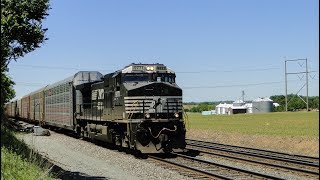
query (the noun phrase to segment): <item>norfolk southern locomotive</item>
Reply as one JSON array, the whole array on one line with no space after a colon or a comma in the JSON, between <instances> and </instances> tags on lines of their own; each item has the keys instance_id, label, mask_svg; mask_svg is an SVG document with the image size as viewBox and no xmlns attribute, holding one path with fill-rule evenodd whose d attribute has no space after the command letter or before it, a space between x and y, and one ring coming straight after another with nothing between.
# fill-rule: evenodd
<instances>
[{"instance_id":1,"label":"norfolk southern locomotive","mask_svg":"<svg viewBox=\"0 0 320 180\"><path fill-rule=\"evenodd\" d=\"M43 125L52 126L71 130L83 137L87 137L117 145L117 146L140 151L145 153L169 152L175 149L184 149L186 145L185 138L186 133L182 110L182 91L176 83L174 71L161 64L130 64L122 69L104 76L100 73L95 71L80 71L71 77L53 84L31 93L16 101L10 103L6 105L8 115L31 121L39 122Z\"/></svg>"}]
</instances>

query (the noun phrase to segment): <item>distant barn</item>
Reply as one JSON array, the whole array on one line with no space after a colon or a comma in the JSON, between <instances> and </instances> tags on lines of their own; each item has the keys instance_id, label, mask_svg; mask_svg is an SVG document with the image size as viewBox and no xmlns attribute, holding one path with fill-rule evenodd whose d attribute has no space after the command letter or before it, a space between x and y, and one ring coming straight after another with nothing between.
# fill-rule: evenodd
<instances>
[{"instance_id":1,"label":"distant barn","mask_svg":"<svg viewBox=\"0 0 320 180\"><path fill-rule=\"evenodd\" d=\"M258 98L251 102L253 103L247 103L241 100L234 101L232 104L222 103L221 102L218 106L217 104L215 111L217 115L222 114L229 114L250 113L266 113L273 112L273 106L278 104L273 103L273 101L271 99L267 98Z\"/></svg>"}]
</instances>

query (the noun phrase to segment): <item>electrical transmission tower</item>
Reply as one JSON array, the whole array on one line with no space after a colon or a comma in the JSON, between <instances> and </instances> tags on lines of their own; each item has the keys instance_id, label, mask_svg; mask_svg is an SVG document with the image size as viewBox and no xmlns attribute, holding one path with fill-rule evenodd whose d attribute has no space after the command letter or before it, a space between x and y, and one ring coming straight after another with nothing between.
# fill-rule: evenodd
<instances>
[{"instance_id":1,"label":"electrical transmission tower","mask_svg":"<svg viewBox=\"0 0 320 180\"><path fill-rule=\"evenodd\" d=\"M309 109L309 105L308 100L309 99L308 94L308 60L306 59L295 59L293 60L285 60L285 100L286 104L285 108L287 108L284 110L288 111L288 103L295 97L291 98L288 102L287 91L288 91L287 84L287 76L290 75L306 74L306 78L305 80L306 82L300 89L296 94L296 96L297 96L305 103L307 108L307 113ZM297 61L300 66L303 66L299 62L305 62L305 71L299 72L292 72L288 73L287 70L287 63L290 62L297 62ZM299 95L298 94L306 85L306 100L305 100Z\"/></svg>"}]
</instances>

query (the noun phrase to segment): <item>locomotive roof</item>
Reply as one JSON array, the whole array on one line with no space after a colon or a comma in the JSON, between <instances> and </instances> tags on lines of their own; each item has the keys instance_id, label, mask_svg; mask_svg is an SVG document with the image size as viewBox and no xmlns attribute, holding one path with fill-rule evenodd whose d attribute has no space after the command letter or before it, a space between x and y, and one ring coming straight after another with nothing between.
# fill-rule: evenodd
<instances>
[{"instance_id":1,"label":"locomotive roof","mask_svg":"<svg viewBox=\"0 0 320 180\"><path fill-rule=\"evenodd\" d=\"M70 84L72 81L74 86L85 83L87 83L87 80L84 80L80 78L78 79L76 79L79 74L83 75L85 73L89 73L89 79L92 78L93 81L90 82L95 82L102 79L101 78L104 76L99 72L97 71L80 71L74 74L74 75L67 78L63 80L57 82L50 85L46 85L46 86L41 88L37 90L27 94L28 95L24 95L21 99L25 97L27 97L34 94L44 90L49 89L53 87L57 86L61 84L65 84L69 82ZM93 76L95 75L97 77L90 77L93 72ZM82 81L84 82L81 83L81 81ZM78 82L75 82L77 80ZM80 82L79 84L79 80Z\"/></svg>"},{"instance_id":2,"label":"locomotive roof","mask_svg":"<svg viewBox=\"0 0 320 180\"><path fill-rule=\"evenodd\" d=\"M100 80L103 76L100 72L96 71L80 71L78 72L72 76L65 79L52 84L47 87L48 88L54 87L61 84L65 84L69 82L70 83L72 82L74 86L85 83L90 82L92 82ZM83 77L85 73L89 73L88 80L81 79L81 77L79 77L79 75ZM96 76L97 77L92 77L92 76Z\"/></svg>"},{"instance_id":3,"label":"locomotive roof","mask_svg":"<svg viewBox=\"0 0 320 180\"><path fill-rule=\"evenodd\" d=\"M175 73L174 71L163 64L156 63L154 64L144 64L140 63L138 64L132 63L119 70L112 73L107 74L103 77L111 76L114 77L118 75L120 73Z\"/></svg>"},{"instance_id":4,"label":"locomotive roof","mask_svg":"<svg viewBox=\"0 0 320 180\"><path fill-rule=\"evenodd\" d=\"M135 64L133 63L123 68L121 72L124 73L175 73L174 71L163 64L155 63L157 64Z\"/></svg>"}]
</instances>

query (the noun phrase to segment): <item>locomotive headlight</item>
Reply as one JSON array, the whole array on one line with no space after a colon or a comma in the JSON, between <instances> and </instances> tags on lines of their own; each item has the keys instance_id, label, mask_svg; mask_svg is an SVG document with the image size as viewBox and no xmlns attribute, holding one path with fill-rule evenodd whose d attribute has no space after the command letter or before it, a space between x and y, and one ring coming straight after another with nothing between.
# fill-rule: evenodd
<instances>
[{"instance_id":1,"label":"locomotive headlight","mask_svg":"<svg viewBox=\"0 0 320 180\"><path fill-rule=\"evenodd\" d=\"M174 115L177 119L179 117L179 113L175 113Z\"/></svg>"},{"instance_id":2,"label":"locomotive headlight","mask_svg":"<svg viewBox=\"0 0 320 180\"><path fill-rule=\"evenodd\" d=\"M154 69L154 67L150 66L148 66L146 67L147 71L153 71Z\"/></svg>"},{"instance_id":3,"label":"locomotive headlight","mask_svg":"<svg viewBox=\"0 0 320 180\"><path fill-rule=\"evenodd\" d=\"M145 116L145 118L149 119L150 118L150 114L148 113L146 113Z\"/></svg>"}]
</instances>

